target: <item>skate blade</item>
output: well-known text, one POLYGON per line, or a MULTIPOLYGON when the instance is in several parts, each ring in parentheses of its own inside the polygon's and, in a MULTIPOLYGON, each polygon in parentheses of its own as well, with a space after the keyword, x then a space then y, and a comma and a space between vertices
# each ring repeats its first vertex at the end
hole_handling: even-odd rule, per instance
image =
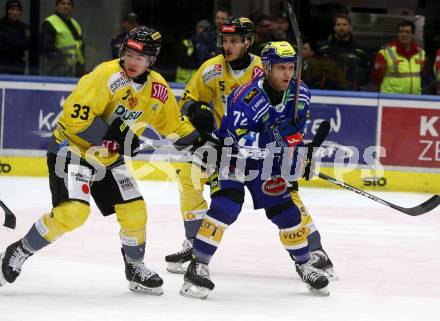
POLYGON ((3 263, 3 259, 5 255, 5 252, 4 252, 0 254, 0 286, 4 286, 7 282, 3 274, 1 267, 3 263))
POLYGON ((324 270, 324 271, 327 275, 328 280, 331 281, 338 281, 339 279, 338 275, 335 273, 333 268, 331 267, 324 270))
POLYGON ((187 268, 187 266, 184 266, 183 263, 178 263, 168 262, 167 264, 167 268, 166 268, 168 272, 178 274, 183 274, 186 272, 187 268))
POLYGON ((198 286, 195 285, 189 282, 185 281, 181 288, 179 293, 183 296, 189 297, 192 298, 206 299, 208 297, 210 290, 206 288, 198 286))
POLYGON ((153 295, 158 295, 158 296, 163 294, 163 290, 161 286, 153 288, 146 287, 139 284, 135 282, 129 282, 129 289, 134 292, 137 293, 153 295))
POLYGON ((314 288, 307 284, 307 287, 310 293, 319 296, 329 296, 330 294, 327 286, 323 288, 319 289, 314 288))

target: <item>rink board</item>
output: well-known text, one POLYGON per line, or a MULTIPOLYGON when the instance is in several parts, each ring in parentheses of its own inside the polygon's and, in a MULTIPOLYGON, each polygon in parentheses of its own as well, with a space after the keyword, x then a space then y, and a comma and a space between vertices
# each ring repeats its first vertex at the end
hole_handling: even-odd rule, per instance
MULTIPOLYGON (((438 193, 440 188, 440 98, 435 96, 384 95, 375 93, 342 92, 330 91, 312 91, 312 121, 305 136, 306 141, 311 140, 322 120, 329 120, 331 124, 331 131, 323 145, 325 149, 322 154, 322 166, 333 175, 332 168, 343 165, 349 159, 359 167, 344 176, 345 181, 360 188, 382 190, 390 190, 438 193), (377 157, 386 170, 383 179, 374 175, 361 176, 361 169, 374 163, 377 157)), ((65 99, 75 86, 76 79, 68 79, 44 77, 27 77, 1 76, 0 81, 0 175, 37 176, 48 175, 44 156, 48 141, 59 117, 65 99)), ((147 169, 141 176, 146 179, 166 179, 167 175, 161 170, 147 169)), ((169 167, 169 164, 160 161, 167 158, 156 154, 151 168, 169 167)), ((169 84, 178 98, 183 92, 183 86, 176 84, 169 84)), ((304 185, 323 186, 331 186, 322 180, 317 180, 304 185)), ((149 138, 158 138, 154 130, 148 129, 143 135, 149 138)), ((140 158, 150 159, 149 152, 143 152, 140 158)))
MULTIPOLYGON (((400 170, 393 170, 385 168, 384 176, 380 177, 376 177, 373 173, 363 172, 367 169, 356 169, 342 173, 331 168, 321 167, 322 172, 363 190, 388 191, 402 191, 437 194, 440 193, 440 173, 430 172, 412 172, 400 170)), ((0 169, 6 164, 10 167, 10 172, 1 172, 0 176, 33 176, 35 177, 48 175, 46 161, 45 157, 30 157, 2 156, 0 159, 1 164, 0 169)), ((173 167, 173 163, 156 161, 150 162, 139 160, 134 160, 135 176, 140 179, 165 181, 169 180, 173 181, 177 178, 173 167)), ((316 177, 308 182, 304 180, 300 181, 301 186, 312 187, 324 187, 339 188, 334 185, 316 177)))

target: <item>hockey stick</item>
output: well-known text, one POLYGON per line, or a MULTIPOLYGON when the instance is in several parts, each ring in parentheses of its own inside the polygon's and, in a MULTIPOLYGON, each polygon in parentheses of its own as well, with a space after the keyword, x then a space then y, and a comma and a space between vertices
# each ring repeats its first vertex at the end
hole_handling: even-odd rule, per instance
MULTIPOLYGON (((411 216, 415 216, 422 215, 432 210, 437 207, 440 203, 440 195, 435 195, 423 203, 417 206, 410 208, 404 208, 384 200, 371 194, 364 191, 356 188, 350 185, 335 179, 322 173, 318 173, 318 177, 343 188, 351 191, 375 201, 404 213, 411 216)), ((330 130, 330 125, 328 121, 322 122, 315 135, 311 143, 312 147, 318 147, 322 144, 330 130)))
POLYGON ((313 147, 320 147, 327 136, 330 130, 331 126, 329 121, 325 120, 320 123, 319 128, 318 128, 316 133, 312 140, 311 145, 313 147))
MULTIPOLYGON (((136 153, 143 150, 148 150, 153 151, 157 150, 166 151, 174 151, 189 152, 192 146, 188 145, 165 144, 160 143, 160 140, 154 140, 145 138, 143 143, 135 150, 136 153)), ((207 141, 219 146, 221 145, 221 142, 211 134, 205 133, 200 137, 207 141)))
POLYGON ((16 217, 8 207, 0 200, 0 207, 4 210, 5 216, 5 218, 3 226, 7 227, 11 229, 15 229, 16 225, 16 217))
POLYGON ((425 214, 437 207, 440 203, 440 195, 435 195, 423 203, 417 206, 410 208, 404 208, 384 200, 378 197, 364 191, 356 188, 350 185, 335 179, 322 173, 318 173, 318 177, 343 188, 351 191, 368 198, 372 200, 399 211, 411 216, 416 216, 425 214))
POLYGON ((288 14, 289 18, 295 37, 297 45, 297 58, 296 71, 295 78, 296 76, 295 97, 295 105, 294 116, 293 121, 296 122, 298 115, 299 93, 300 89, 302 66, 302 62, 303 44, 294 8, 293 0, 291 1, 287 0, 283 0, 284 7, 288 14))

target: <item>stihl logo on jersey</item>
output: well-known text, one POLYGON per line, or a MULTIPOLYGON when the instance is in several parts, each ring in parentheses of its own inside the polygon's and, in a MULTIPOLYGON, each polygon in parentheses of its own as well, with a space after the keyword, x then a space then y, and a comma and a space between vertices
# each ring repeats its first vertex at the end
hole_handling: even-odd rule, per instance
POLYGON ((227 26, 223 25, 221 31, 226 33, 231 32, 235 32, 236 30, 236 26, 227 26))
POLYGON ((287 136, 285 138, 287 142, 289 147, 293 147, 301 143, 303 139, 302 134, 300 133, 295 133, 295 134, 287 136))
POLYGON ((154 82, 152 84, 152 90, 151 97, 159 100, 163 103, 165 103, 168 97, 168 92, 167 87, 160 83, 154 82))
POLYGON ((259 77, 263 75, 264 75, 264 70, 262 68, 258 67, 254 67, 253 71, 252 72, 252 79, 259 77))
POLYGON ((262 192, 267 195, 273 196, 277 196, 282 194, 286 192, 287 188, 287 184, 284 178, 280 176, 276 176, 269 179, 264 182, 262 186, 262 192))
POLYGON ((144 47, 144 44, 140 42, 135 41, 131 39, 129 39, 127 43, 127 46, 136 50, 142 51, 144 47))

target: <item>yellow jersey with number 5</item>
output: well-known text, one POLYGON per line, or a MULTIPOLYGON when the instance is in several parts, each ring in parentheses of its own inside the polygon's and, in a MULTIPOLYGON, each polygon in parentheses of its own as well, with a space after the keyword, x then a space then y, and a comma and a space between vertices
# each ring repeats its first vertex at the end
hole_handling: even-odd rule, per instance
MULTIPOLYGON (((159 73, 151 71, 145 83, 139 85, 129 78, 121 67, 118 59, 100 64, 95 70, 81 78, 73 92, 69 95, 64 104, 63 112, 59 119, 54 135, 57 144, 61 146, 69 146, 79 150, 80 155, 84 158, 85 154, 92 146, 99 145, 109 126, 115 118, 119 118, 128 124, 133 132, 140 136, 147 126, 151 126, 160 134, 165 137, 175 134, 174 139, 189 135, 195 130, 186 117, 179 116, 179 111, 175 97, 166 81, 159 73)), ((107 166, 118 160, 120 156, 118 153, 107 153, 107 156, 93 155, 96 160, 107 166)))
POLYGON ((238 71, 234 71, 226 60, 224 56, 221 54, 204 62, 185 87, 184 93, 179 102, 180 109, 186 102, 191 100, 196 101, 204 101, 213 105, 215 119, 218 127, 226 110, 226 103, 228 95, 236 88, 265 73, 262 68, 260 57, 250 54, 251 58, 251 63, 247 68, 238 71))

